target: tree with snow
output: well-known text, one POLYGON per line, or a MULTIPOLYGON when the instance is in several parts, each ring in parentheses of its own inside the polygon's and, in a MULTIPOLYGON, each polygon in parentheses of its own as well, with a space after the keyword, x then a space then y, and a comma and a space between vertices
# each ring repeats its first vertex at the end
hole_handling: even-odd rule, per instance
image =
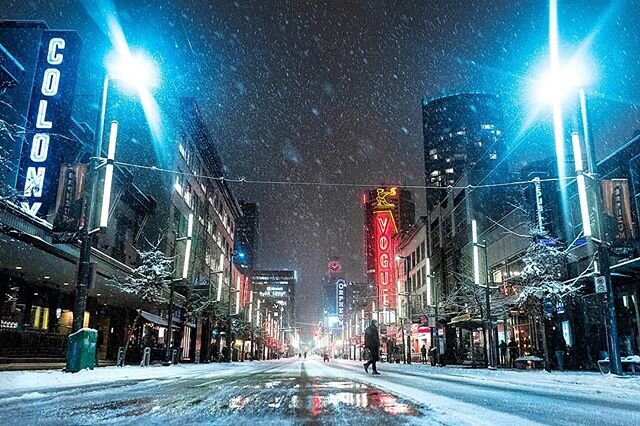
POLYGON ((580 292, 584 286, 578 278, 568 280, 563 280, 565 266, 569 258, 567 250, 554 245, 548 245, 537 241, 552 241, 552 238, 538 238, 530 244, 522 258, 523 268, 521 274, 513 284, 516 291, 515 302, 517 306, 526 308, 535 313, 541 326, 544 362, 546 371, 550 369, 548 341, 546 334, 544 306, 545 302, 555 304, 562 302, 580 292))
POLYGON ((136 248, 139 260, 139 265, 123 277, 116 277, 112 278, 112 284, 118 288, 123 292, 135 296, 138 307, 137 312, 131 327, 129 327, 124 349, 124 357, 126 360, 126 355, 131 339, 137 328, 141 318, 143 305, 146 303, 166 303, 174 271, 174 258, 166 255, 159 248, 162 239, 160 237, 155 244, 151 244, 150 250, 141 250, 136 248))

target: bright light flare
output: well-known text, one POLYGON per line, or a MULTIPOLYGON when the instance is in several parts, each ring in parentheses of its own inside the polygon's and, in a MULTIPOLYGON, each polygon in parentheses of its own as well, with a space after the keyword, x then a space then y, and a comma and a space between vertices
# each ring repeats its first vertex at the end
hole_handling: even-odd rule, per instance
POLYGON ((145 90, 150 90, 158 87, 160 80, 159 72, 155 63, 147 56, 141 52, 114 52, 107 58, 107 68, 111 79, 120 81, 129 87, 138 91, 145 90))
POLYGON ((541 77, 537 82, 536 94, 539 100, 546 104, 557 102, 561 102, 573 95, 577 94, 578 90, 591 82, 591 72, 582 62, 575 60, 567 64, 558 67, 557 70, 550 70, 541 77))

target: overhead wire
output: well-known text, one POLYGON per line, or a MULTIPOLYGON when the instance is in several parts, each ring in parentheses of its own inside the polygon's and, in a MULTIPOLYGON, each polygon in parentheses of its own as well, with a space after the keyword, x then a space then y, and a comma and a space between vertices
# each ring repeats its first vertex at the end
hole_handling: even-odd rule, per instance
MULTIPOLYGON (((221 176, 214 176, 199 174, 191 172, 184 172, 179 170, 146 165, 128 162, 116 161, 113 164, 125 167, 143 169, 158 172, 209 180, 231 183, 265 185, 279 185, 302 186, 327 187, 375 188, 382 186, 379 184, 360 182, 335 182, 272 180, 262 179, 232 178, 221 176)), ((553 182, 563 180, 575 180, 575 176, 568 176, 564 178, 555 177, 486 184, 470 185, 431 186, 425 185, 402 185, 402 188, 409 189, 430 189, 437 190, 470 189, 500 187, 526 185, 536 182, 553 182)))

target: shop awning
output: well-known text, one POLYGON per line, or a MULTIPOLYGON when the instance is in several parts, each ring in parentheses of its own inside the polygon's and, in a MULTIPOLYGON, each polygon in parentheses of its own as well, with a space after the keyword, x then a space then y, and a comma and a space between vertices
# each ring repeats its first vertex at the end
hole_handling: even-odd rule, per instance
POLYGON ((166 319, 157 315, 145 311, 141 311, 141 316, 146 320, 160 326, 167 327, 168 323, 166 319))
MULTIPOLYGON (((168 325, 167 319, 164 318, 154 314, 142 310, 141 312, 141 316, 146 320, 150 322, 163 327, 167 327, 168 325)), ((181 328, 179 324, 173 323, 171 328, 177 329, 181 328)))
POLYGON ((469 330, 475 330, 478 328, 482 327, 483 321, 479 318, 472 318, 470 314, 464 314, 454 317, 449 323, 450 325, 454 325, 461 328, 469 330))

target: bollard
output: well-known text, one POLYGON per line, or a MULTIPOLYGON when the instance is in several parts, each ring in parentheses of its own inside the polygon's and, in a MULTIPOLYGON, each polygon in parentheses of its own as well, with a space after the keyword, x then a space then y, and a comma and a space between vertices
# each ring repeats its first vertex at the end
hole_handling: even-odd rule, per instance
POLYGON ((140 365, 142 367, 148 367, 150 364, 150 354, 151 348, 149 347, 145 347, 144 350, 142 359, 140 365))
POLYGON ((200 351, 198 350, 196 351, 195 352, 194 359, 194 363, 197 364, 201 363, 200 362, 200 351))
POLYGON ((123 367, 125 362, 125 356, 124 347, 119 347, 118 350, 117 359, 117 363, 115 364, 119 367, 123 367))
POLYGON ((172 362, 174 365, 178 363, 178 356, 177 358, 178 351, 177 349, 173 349, 172 352, 172 362))

